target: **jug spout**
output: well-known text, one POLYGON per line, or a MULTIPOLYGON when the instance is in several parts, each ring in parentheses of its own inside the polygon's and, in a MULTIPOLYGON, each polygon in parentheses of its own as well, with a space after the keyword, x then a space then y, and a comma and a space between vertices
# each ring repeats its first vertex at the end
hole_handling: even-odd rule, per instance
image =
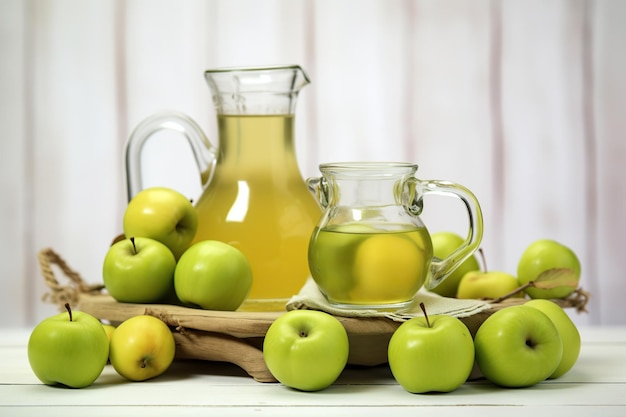
POLYGON ((303 87, 310 83, 309 77, 301 67, 297 65, 283 66, 214 69, 205 71, 205 78, 211 90, 215 107, 218 114, 227 115, 286 115, 294 113, 298 94, 303 87))

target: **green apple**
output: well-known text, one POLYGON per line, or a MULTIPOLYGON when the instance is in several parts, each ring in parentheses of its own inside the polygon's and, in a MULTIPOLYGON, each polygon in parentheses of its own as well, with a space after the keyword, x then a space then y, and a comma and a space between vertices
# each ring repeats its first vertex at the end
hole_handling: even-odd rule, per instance
POLYGON ((556 369, 550 376, 551 379, 558 378, 570 370, 576 362, 579 356, 581 345, 581 338, 578 330, 576 326, 564 310, 557 304, 552 301, 543 299, 535 299, 527 302, 524 305, 538 309, 548 316, 557 328, 563 345, 563 354, 560 362, 556 369))
MULTIPOLYGON (((487 272, 477 271, 470 271, 464 275, 460 282, 458 287, 457 298, 462 299, 496 299, 515 291, 520 285, 516 277, 508 273, 499 271, 491 271, 487 272)), ((516 296, 523 296, 524 292, 520 291, 516 296)))
POLYGON ((174 190, 164 187, 154 187, 145 189, 136 194, 127 205, 123 218, 123 229, 126 237, 148 237, 159 241, 167 246, 178 259, 191 243, 196 233, 198 221, 197 211, 186 197, 174 190))
POLYGON ((84 312, 71 310, 70 305, 66 304, 66 312, 44 319, 33 329, 28 342, 28 360, 33 371, 39 380, 48 385, 60 384, 72 388, 82 388, 91 385, 101 374, 108 360, 109 348, 108 338, 100 321, 94 317, 84 312))
POLYGON ((393 375, 397 382, 407 391, 413 393, 440 392, 450 392, 455 390, 465 382, 471 373, 474 363, 474 346, 472 337, 468 329, 458 318, 444 315, 436 315, 429 318, 425 313, 425 317, 413 317, 399 326, 392 335, 388 347, 388 362, 393 375))
POLYGON ((176 295, 182 303, 210 310, 234 311, 243 303, 252 286, 252 271, 249 261, 241 251, 226 243, 214 240, 203 240, 192 245, 181 257, 176 265, 174 279, 176 295))
POLYGON ((150 238, 132 237, 118 242, 109 247, 104 259, 102 272, 104 285, 111 296, 120 302, 139 303, 152 303, 164 300, 174 290, 174 273, 176 266, 176 260, 168 247, 156 240, 150 238))
POLYGON ((349 349, 349 343, 346 330, 337 318, 324 312, 312 310, 292 310, 282 315, 271 324, 264 339, 263 348, 263 356, 268 369, 277 380, 286 386, 303 391, 319 391, 333 384, 344 369, 348 359, 349 349))
POLYGON ((548 316, 538 309, 522 305, 517 305, 499 310, 487 318, 479 327, 474 338, 476 362, 484 377, 495 384, 506 387, 525 387, 534 385, 548 378, 555 370, 561 360, 563 347, 562 342, 557 329, 548 316))
POLYGON ((352 298, 350 292, 355 286, 351 263, 345 260, 353 258, 363 239, 364 234, 380 233, 380 229, 364 223, 353 222, 345 224, 335 225, 321 229, 315 228, 308 249, 308 258, 311 275, 325 296, 332 301, 340 303, 350 302, 352 298))
POLYGON ((121 323, 113 332, 110 343, 110 361, 116 371, 125 378, 132 381, 142 381, 156 377, 164 373, 172 363, 175 355, 175 340, 168 326, 158 318, 148 315, 138 315, 130 318, 121 323))
POLYGON ((574 291, 580 279, 581 267, 579 260, 575 253, 569 248, 556 241, 547 239, 541 239, 530 244, 523 253, 519 261, 517 273, 520 284, 525 284, 531 281, 535 281, 543 275, 552 273, 567 274, 574 285, 564 285, 548 289, 528 287, 525 291, 531 298, 552 299, 566 298, 574 291))
MULTIPOLYGON (((463 262, 443 281, 436 287, 429 290, 445 297, 456 297, 458 285, 462 278, 467 272, 480 270, 479 263, 473 254, 463 262)), ((443 231, 431 234, 434 256, 440 259, 444 259, 457 249, 464 243, 464 239, 456 233, 443 231)))

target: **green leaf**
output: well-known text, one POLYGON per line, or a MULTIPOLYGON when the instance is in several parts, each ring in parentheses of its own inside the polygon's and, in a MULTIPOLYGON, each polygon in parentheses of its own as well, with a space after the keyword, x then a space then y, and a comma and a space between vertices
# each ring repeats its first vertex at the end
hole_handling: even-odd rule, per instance
POLYGON ((579 280, 578 276, 574 270, 570 268, 554 268, 542 272, 534 281, 533 285, 535 288, 548 289, 565 286, 577 288, 579 280))

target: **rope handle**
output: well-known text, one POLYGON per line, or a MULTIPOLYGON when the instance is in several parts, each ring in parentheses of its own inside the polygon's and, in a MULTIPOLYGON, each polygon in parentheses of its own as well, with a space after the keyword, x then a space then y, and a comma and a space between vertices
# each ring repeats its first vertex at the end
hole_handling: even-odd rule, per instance
POLYGON ((70 303, 70 305, 76 305, 81 294, 99 294, 104 288, 104 284, 87 284, 82 278, 79 273, 70 268, 66 261, 51 248, 43 248, 38 255, 38 259, 40 267, 44 280, 50 291, 43 295, 42 300, 47 301, 58 305, 60 310, 64 310, 65 303, 70 303), (61 285, 57 279, 53 267, 55 264, 70 281, 69 285, 61 285))

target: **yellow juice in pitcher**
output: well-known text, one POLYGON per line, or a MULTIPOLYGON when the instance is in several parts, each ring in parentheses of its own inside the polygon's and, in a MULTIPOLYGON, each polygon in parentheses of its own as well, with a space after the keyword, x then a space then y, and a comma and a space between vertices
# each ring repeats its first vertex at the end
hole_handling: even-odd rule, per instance
POLYGON ((430 236, 424 227, 419 228, 385 224, 379 226, 355 222, 318 229, 313 234, 309 251, 309 261, 312 275, 319 287, 331 302, 337 304, 391 305, 405 302, 411 299, 424 283, 428 273, 433 253, 430 236))
POLYGON ((273 299, 288 298, 298 293, 309 274, 307 255, 308 241, 322 213, 320 208, 302 179, 295 156, 294 143, 294 115, 218 115, 219 151, 213 176, 209 184, 196 204, 199 216, 199 225, 195 240, 214 239, 228 243, 241 250, 251 263, 253 274, 253 284, 248 299, 273 299))

